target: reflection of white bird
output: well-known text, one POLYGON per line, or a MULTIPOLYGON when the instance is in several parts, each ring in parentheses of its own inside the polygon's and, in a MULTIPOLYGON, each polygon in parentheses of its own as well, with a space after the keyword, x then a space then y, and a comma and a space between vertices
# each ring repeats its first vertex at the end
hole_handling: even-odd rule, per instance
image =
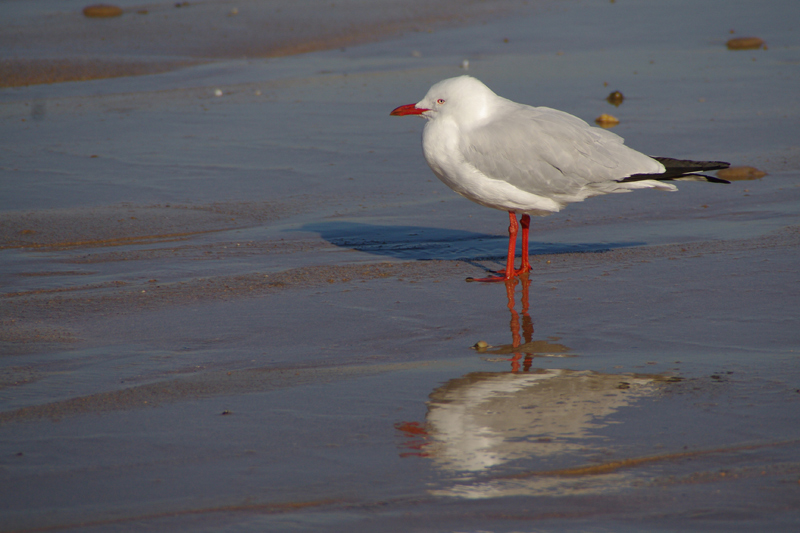
POLYGON ((543 107, 533 107, 513 102, 497 95, 475 78, 462 76, 441 81, 433 86, 419 103, 399 106, 390 113, 395 116, 420 115, 429 120, 423 131, 423 149, 425 158, 432 170, 444 183, 463 196, 484 206, 508 211, 510 219, 508 258, 504 275, 480 281, 508 280, 530 269, 528 254, 528 231, 531 215, 541 216, 557 212, 568 204, 594 196, 646 188, 674 191, 677 187, 662 181, 682 178, 724 182, 717 178, 693 174, 697 172, 727 168, 728 163, 713 161, 690 161, 649 157, 625 146, 622 138, 608 131, 594 127, 567 113, 543 107), (522 214, 522 263, 520 270, 514 270, 514 256, 518 226, 516 214, 522 214))
MULTIPOLYGON (((584 477, 535 476, 530 479, 502 479, 503 475, 517 469, 508 467, 509 463, 548 465, 576 454, 582 456, 595 451, 601 440, 594 431, 614 422, 607 417, 638 400, 659 393, 660 375, 602 374, 588 371, 578 372, 560 369, 549 369, 526 373, 475 373, 453 380, 431 392, 426 422, 429 444, 426 453, 442 471, 457 473, 459 481, 453 487, 439 490, 437 494, 470 498, 590 492, 599 488, 584 477), (489 475, 481 481, 471 481, 467 473, 489 475)), ((607 489, 608 478, 599 483, 607 489)), ((622 483, 623 476, 616 476, 616 482, 622 483)))
POLYGON ((482 471, 518 458, 560 454, 586 448, 588 444, 579 440, 588 439, 591 430, 604 425, 603 418, 640 396, 652 394, 655 390, 651 386, 660 378, 653 376, 624 374, 620 375, 550 369, 526 373, 474 373, 449 382, 432 393, 426 418, 430 433, 436 443, 435 459, 442 467, 453 470, 482 471))

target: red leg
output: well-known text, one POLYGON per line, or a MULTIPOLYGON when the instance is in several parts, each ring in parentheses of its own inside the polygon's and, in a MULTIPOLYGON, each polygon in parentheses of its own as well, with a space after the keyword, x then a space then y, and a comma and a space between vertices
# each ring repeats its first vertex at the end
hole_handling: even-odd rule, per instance
POLYGON ((516 274, 514 269, 516 241, 519 227, 515 213, 509 211, 509 219, 510 223, 508 231, 509 237, 507 261, 503 280, 510 280, 514 278, 516 274))
MULTIPOLYGON (((507 281, 512 279, 519 273, 514 270, 516 242, 519 227, 515 212, 509 212, 509 238, 507 260, 505 271, 501 271, 502 276, 483 278, 467 278, 467 281, 490 282, 507 281)), ((526 235, 527 230, 523 227, 526 235)))
POLYGON ((529 236, 530 216, 526 214, 521 217, 520 223, 522 228, 522 256, 521 267, 517 274, 528 272, 532 269, 529 262, 529 236))

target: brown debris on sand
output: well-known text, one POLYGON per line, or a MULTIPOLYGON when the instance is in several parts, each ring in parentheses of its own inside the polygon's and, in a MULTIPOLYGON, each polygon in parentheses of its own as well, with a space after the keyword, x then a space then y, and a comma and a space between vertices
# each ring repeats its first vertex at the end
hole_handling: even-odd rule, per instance
POLYGON ((86 6, 82 11, 83 15, 88 18, 108 18, 121 16, 123 13, 123 9, 115 5, 101 4, 86 6))
POLYGON ((729 50, 749 50, 762 48, 766 49, 766 45, 764 41, 757 37, 739 37, 737 38, 733 38, 727 41, 726 45, 729 50))
POLYGON ((610 128, 615 126, 620 123, 619 119, 611 115, 603 113, 595 119, 595 123, 599 126, 603 128, 610 128))
POLYGON ((736 167, 732 167, 718 171, 717 176, 722 179, 730 181, 734 181, 755 180, 760 179, 767 175, 767 173, 756 168, 748 166, 738 166, 736 167))

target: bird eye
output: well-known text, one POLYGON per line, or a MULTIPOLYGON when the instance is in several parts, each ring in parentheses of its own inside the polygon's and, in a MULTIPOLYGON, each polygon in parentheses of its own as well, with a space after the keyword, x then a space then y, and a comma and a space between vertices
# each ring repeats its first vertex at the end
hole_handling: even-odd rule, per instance
POLYGON ((437 101, 438 105, 439 103, 440 105, 445 103, 445 100, 443 99, 438 99, 437 101))

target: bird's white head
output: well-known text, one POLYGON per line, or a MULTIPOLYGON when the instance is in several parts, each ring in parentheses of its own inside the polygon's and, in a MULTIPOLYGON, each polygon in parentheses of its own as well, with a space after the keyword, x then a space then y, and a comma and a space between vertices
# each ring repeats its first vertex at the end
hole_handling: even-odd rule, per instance
POLYGON ((423 99, 417 103, 401 106, 393 110, 390 114, 394 116, 419 115, 427 119, 435 119, 439 117, 448 116, 458 117, 458 120, 477 121, 486 116, 493 102, 501 99, 495 93, 480 81, 475 78, 465 75, 458 77, 446 79, 433 85, 423 99))

